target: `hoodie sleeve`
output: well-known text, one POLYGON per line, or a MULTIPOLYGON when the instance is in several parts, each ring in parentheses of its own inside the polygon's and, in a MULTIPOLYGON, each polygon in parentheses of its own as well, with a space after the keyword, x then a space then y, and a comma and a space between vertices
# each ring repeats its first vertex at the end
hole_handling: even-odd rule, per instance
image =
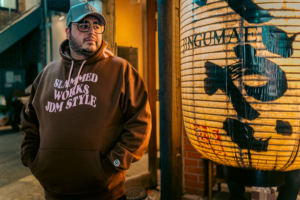
POLYGON ((148 96, 145 85, 142 79, 136 71, 129 66, 129 76, 128 80, 125 84, 125 91, 121 95, 121 99, 120 106, 122 110, 124 117, 124 122, 122 134, 119 140, 113 149, 108 153, 107 158, 102 159, 101 162, 103 170, 107 176, 108 180, 115 172, 123 170, 126 170, 130 168, 131 163, 135 162, 141 159, 147 148, 149 142, 151 131, 152 126, 151 121, 151 113, 150 106, 148 100, 148 96))
POLYGON ((21 154, 22 164, 30 168, 32 168, 31 167, 36 156, 39 148, 40 142, 39 126, 39 122, 34 108, 32 104, 35 94, 36 90, 36 86, 35 83, 33 83, 30 96, 23 109, 21 113, 21 127, 20 132, 22 135, 21 154))

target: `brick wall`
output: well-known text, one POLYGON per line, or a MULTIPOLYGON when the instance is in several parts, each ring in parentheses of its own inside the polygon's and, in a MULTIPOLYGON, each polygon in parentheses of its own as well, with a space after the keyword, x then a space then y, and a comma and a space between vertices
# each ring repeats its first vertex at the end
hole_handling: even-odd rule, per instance
POLYGON ((204 196, 206 195, 207 191, 207 182, 208 184, 207 177, 207 164, 208 166, 207 160, 202 159, 202 158, 201 154, 197 151, 195 149, 191 144, 187 136, 185 130, 184 133, 183 137, 184 141, 184 159, 183 164, 184 188, 184 192, 197 195, 204 196))

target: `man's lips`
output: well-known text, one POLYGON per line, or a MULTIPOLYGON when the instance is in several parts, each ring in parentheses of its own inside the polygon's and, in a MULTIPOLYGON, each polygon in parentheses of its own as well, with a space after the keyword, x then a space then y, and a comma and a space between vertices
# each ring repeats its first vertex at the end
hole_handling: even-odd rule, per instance
POLYGON ((89 38, 85 39, 85 42, 95 42, 96 40, 92 38, 89 38))

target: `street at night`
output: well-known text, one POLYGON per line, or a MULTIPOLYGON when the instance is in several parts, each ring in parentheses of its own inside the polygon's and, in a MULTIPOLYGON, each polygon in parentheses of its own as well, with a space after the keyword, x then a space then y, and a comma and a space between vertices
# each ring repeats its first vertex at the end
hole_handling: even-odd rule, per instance
MULTIPOLYGON (((22 165, 20 151, 21 153, 21 145, 22 135, 18 132, 12 130, 10 126, 0 127, 0 182, 0 200, 45 200, 44 195, 44 191, 43 189, 37 180, 31 173, 29 169, 22 165)), ((127 171, 126 176, 126 180, 130 180, 125 183, 131 185, 134 180, 134 177, 147 172, 148 160, 148 154, 146 153, 140 161, 136 163, 132 164, 131 169, 127 171)), ((160 193, 156 190, 151 190, 151 195, 153 199, 158 200, 160 193)))
POLYGON ((30 170, 21 163, 21 157, 20 152, 22 135, 18 132, 13 131, 10 126, 0 127, 0 172, 1 170, 0 179, 0 200, 5 200, 12 199, 33 200, 43 200, 43 189, 35 178, 31 174, 30 170))
POLYGON ((0 200, 300 200, 300 0, 0 0, 0 200))

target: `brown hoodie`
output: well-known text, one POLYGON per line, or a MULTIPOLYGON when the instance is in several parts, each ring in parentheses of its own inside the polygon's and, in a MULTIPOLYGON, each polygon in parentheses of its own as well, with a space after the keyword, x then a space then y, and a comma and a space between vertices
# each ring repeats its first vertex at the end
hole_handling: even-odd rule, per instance
POLYGON ((130 168, 131 163, 138 161, 145 152, 149 141, 151 128, 151 115, 145 85, 138 73, 126 60, 115 56, 107 49, 107 44, 104 40, 100 49, 85 61, 71 60, 69 49, 68 40, 64 40, 60 47, 61 60, 55 61, 46 66, 33 83, 30 97, 21 115, 22 121, 21 133, 23 134, 21 155, 23 164, 29 167, 33 174, 45 189, 45 196, 47 200, 76 199, 89 200, 116 199, 124 195, 124 182, 126 174, 126 170, 130 168))

